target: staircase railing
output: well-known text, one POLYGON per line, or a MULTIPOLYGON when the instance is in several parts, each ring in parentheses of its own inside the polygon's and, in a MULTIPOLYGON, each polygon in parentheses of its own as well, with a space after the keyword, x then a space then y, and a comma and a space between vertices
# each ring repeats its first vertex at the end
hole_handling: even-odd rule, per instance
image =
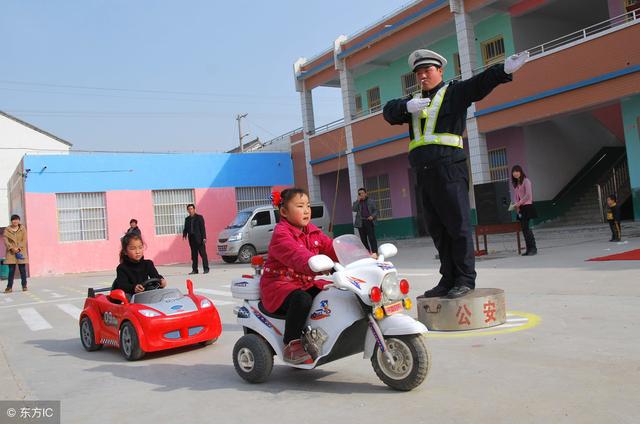
POLYGON ((598 192, 600 212, 602 221, 606 223, 606 211, 608 206, 606 200, 609 195, 614 194, 617 198, 618 203, 623 203, 631 193, 630 179, 626 154, 618 159, 609 171, 600 179, 596 185, 598 192))

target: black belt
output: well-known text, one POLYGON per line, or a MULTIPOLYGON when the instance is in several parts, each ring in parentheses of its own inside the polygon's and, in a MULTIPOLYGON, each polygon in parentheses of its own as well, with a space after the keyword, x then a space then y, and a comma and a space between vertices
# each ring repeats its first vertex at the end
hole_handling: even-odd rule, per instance
POLYGON ((428 164, 418 166, 416 169, 419 171, 427 170, 431 170, 442 167, 446 167, 450 165, 466 162, 466 159, 456 160, 450 159, 446 159, 444 160, 440 160, 436 162, 428 164))

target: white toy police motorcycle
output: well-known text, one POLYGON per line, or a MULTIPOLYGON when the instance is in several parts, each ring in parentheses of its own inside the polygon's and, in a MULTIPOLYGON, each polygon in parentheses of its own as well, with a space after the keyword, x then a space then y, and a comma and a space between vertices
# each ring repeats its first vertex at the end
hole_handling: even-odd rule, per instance
MULTIPOLYGON (((309 266, 315 272, 336 271, 330 276, 321 276, 332 283, 315 297, 305 327, 302 342, 313 361, 290 366, 302 369, 313 369, 317 366, 364 351, 364 359, 370 359, 374 370, 380 379, 393 389, 405 391, 411 390, 423 382, 429 371, 431 360, 425 337, 427 327, 405 313, 411 306, 408 281, 399 279, 396 268, 385 260, 398 252, 393 244, 382 244, 378 251, 378 259, 373 259, 355 235, 342 235, 332 242, 340 263, 335 263, 326 255, 317 255, 309 259, 309 266)), ((262 264, 258 258, 253 264, 257 274, 234 280, 231 287, 233 296, 244 300, 243 306, 235 308, 238 323, 243 327, 245 335, 238 340, 233 349, 233 361, 237 373, 248 382, 257 383, 265 381, 272 371, 274 354, 282 358, 285 316, 268 313, 260 302, 259 282, 262 264)))

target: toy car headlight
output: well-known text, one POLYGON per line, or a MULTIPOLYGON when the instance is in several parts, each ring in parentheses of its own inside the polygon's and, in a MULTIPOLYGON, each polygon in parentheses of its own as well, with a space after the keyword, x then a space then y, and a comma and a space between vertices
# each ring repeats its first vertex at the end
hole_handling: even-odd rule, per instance
POLYGON ((140 314, 146 317, 154 317, 159 316, 162 314, 158 312, 153 310, 147 309, 142 309, 138 311, 140 314))
POLYGON ((240 241, 242 238, 242 234, 243 233, 239 232, 235 234, 234 234, 229 237, 227 241, 229 242, 240 241))
POLYGON ((393 272, 386 275, 383 280, 381 286, 384 296, 386 300, 398 300, 402 298, 402 295, 400 289, 400 285, 396 274, 397 273, 393 272))
POLYGON ((212 302, 207 299, 202 299, 200 302, 200 306, 201 308, 205 308, 212 307, 212 302))

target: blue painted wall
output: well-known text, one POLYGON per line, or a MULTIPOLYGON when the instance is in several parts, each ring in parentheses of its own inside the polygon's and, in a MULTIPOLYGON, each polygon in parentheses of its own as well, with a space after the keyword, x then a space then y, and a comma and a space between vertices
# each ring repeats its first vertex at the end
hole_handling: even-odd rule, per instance
POLYGON ((256 186, 293 185, 293 167, 290 153, 262 153, 229 154, 215 153, 189 154, 94 154, 46 155, 26 155, 23 160, 25 169, 31 169, 26 179, 25 191, 35 193, 86 192, 121 190, 140 190, 256 186))

